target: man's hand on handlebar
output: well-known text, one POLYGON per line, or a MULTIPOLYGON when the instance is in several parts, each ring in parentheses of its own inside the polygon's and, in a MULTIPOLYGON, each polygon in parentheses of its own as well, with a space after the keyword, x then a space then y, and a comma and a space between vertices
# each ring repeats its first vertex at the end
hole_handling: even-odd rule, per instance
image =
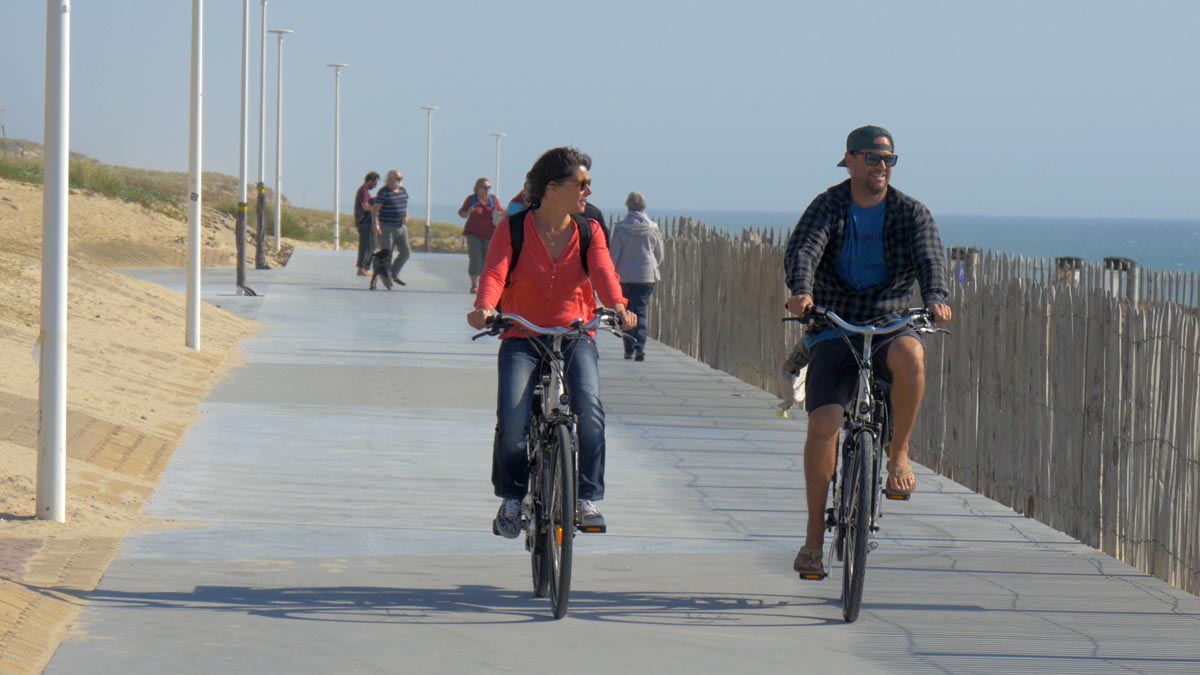
POLYGON ((940 303, 929 303, 926 308, 931 315, 932 321, 934 325, 947 323, 951 320, 952 314, 951 308, 948 305, 940 303))
POLYGON ((813 297, 809 294, 799 294, 791 297, 787 300, 786 305, 787 310, 793 314, 800 317, 805 317, 813 305, 813 297))

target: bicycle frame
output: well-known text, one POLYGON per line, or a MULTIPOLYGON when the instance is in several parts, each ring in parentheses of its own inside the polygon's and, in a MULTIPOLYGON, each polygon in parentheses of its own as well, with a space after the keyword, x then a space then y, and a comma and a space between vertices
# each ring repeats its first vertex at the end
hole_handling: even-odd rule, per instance
MULTIPOLYGON (((876 523, 882 512, 878 486, 881 467, 881 449, 890 439, 891 421, 887 411, 888 402, 883 390, 883 383, 874 375, 873 364, 877 336, 888 342, 910 327, 922 332, 937 330, 924 327, 918 322, 927 320, 925 310, 912 309, 881 325, 856 325, 845 321, 832 312, 821 310, 816 315, 843 331, 840 337, 855 356, 859 366, 856 381, 854 397, 845 414, 843 448, 835 478, 843 472, 849 444, 858 432, 869 432, 874 439, 872 457, 868 458, 872 480, 871 519, 870 532, 878 531, 876 523), (847 333, 862 336, 862 348, 855 347, 847 333)), ((834 485, 835 509, 841 491, 834 485)))
MULTIPOLYGON (((525 548, 531 555, 534 594, 539 597, 550 595, 554 618, 562 618, 567 612, 570 590, 572 543, 576 532, 581 530, 575 505, 578 491, 578 454, 577 419, 570 406, 570 393, 566 382, 567 358, 564 352, 564 338, 587 339, 588 332, 601 326, 619 334, 612 310, 598 310, 598 316, 585 324, 580 318, 569 328, 547 328, 538 326, 517 315, 501 314, 494 317, 491 329, 475 336, 497 335, 511 327, 520 326, 533 336, 550 336, 548 341, 531 339, 541 359, 532 394, 533 408, 528 430, 529 489, 523 502, 523 518, 526 524, 525 548)), ((603 526, 581 529, 587 532, 605 532, 603 526)))
POLYGON ((569 409, 569 399, 565 383, 565 360, 562 350, 563 336, 557 334, 553 338, 547 354, 543 354, 543 369, 538 384, 535 388, 535 396, 539 396, 541 404, 538 411, 543 419, 552 424, 561 419, 568 417, 573 429, 574 419, 569 409))
MULTIPOLYGON (((853 397, 845 410, 842 430, 844 434, 831 481, 832 505, 824 511, 826 528, 834 532, 829 555, 843 562, 843 612, 846 622, 857 620, 861 600, 866 556, 879 545, 873 539, 882 511, 880 480, 884 445, 890 441, 891 424, 887 387, 874 373, 873 364, 876 348, 902 334, 907 327, 919 332, 944 332, 929 325, 929 313, 922 309, 915 309, 878 319, 866 325, 852 324, 823 308, 813 307, 809 320, 820 319, 829 327, 840 329, 840 337, 855 357, 858 367, 853 397), (855 345, 850 335, 862 336, 862 347, 855 345), (869 456, 857 456, 862 451, 869 456)), ((801 577, 811 579, 823 579, 827 574, 823 572, 801 577)), ((908 499, 907 495, 889 495, 889 498, 908 499)))

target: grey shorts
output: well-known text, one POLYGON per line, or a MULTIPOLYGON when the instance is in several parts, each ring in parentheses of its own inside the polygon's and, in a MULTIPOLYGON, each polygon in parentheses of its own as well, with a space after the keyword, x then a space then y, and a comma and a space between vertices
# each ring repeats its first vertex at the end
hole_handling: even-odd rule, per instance
MULTIPOLYGON (((805 410, 810 413, 820 407, 833 404, 847 406, 853 399, 859 365, 857 360, 842 338, 823 340, 812 346, 805 384, 805 410)), ((876 376, 886 382, 891 382, 891 373, 887 366, 887 358, 889 350, 894 341, 902 336, 909 335, 921 341, 921 334, 911 330, 898 332, 894 337, 889 336, 886 342, 881 345, 877 336, 872 359, 872 369, 876 376)), ((861 336, 852 336, 851 341, 857 349, 861 350, 862 340, 861 336)))

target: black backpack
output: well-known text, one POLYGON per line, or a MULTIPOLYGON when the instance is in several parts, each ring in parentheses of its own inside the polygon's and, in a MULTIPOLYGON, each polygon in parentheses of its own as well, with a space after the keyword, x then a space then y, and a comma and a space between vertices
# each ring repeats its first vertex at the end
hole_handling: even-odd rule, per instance
MULTIPOLYGON (((508 220, 512 247, 512 254, 505 282, 505 289, 511 285, 512 272, 516 268, 523 245, 525 217, 531 209, 526 209, 510 216, 508 220)), ((571 217, 576 224, 580 240, 579 248, 581 261, 585 275, 590 275, 588 265, 588 252, 592 237, 592 231, 589 220, 583 215, 573 213, 571 217)))

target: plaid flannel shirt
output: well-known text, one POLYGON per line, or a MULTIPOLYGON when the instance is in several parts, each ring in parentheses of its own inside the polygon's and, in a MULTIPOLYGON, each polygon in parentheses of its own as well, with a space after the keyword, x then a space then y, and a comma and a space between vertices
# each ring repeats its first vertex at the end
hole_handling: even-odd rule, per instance
POLYGON ((792 295, 811 294, 816 304, 830 309, 847 321, 861 323, 881 315, 910 307, 914 283, 919 283, 924 303, 946 303, 948 296, 943 258, 944 251, 936 225, 928 209, 918 201, 889 186, 887 191, 884 224, 884 254, 890 281, 865 289, 856 289, 841 278, 837 271, 837 263, 844 240, 851 202, 850 180, 846 180, 815 198, 801 217, 789 239, 785 256, 786 281, 792 295))

